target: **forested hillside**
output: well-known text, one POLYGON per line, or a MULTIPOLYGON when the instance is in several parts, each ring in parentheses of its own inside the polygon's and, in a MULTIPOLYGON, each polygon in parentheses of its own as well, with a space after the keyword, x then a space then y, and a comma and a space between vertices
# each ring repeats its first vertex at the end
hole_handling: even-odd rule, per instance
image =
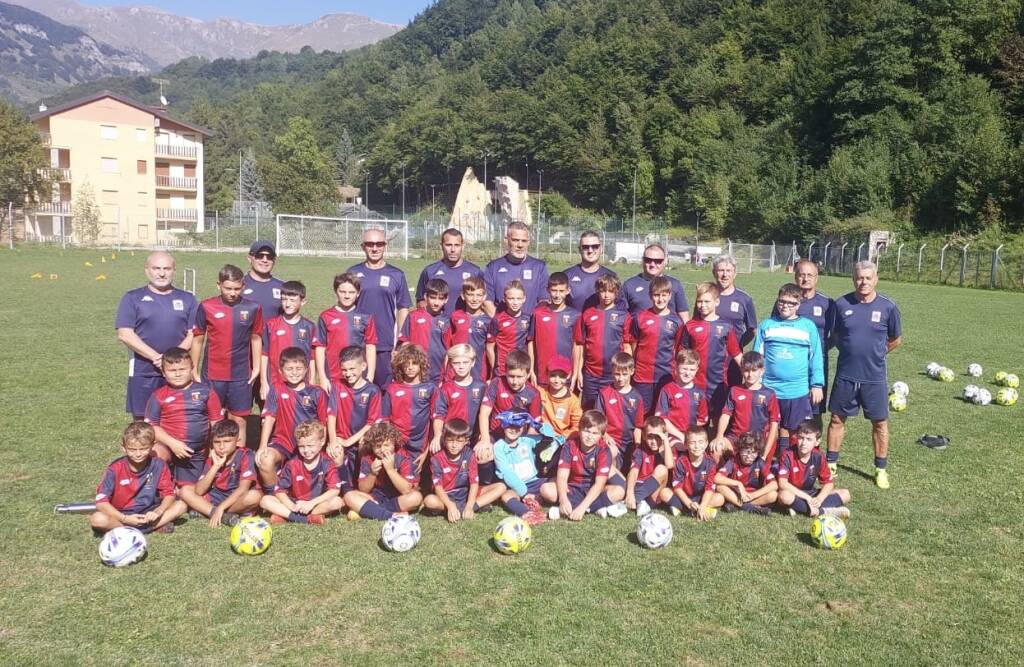
MULTIPOLYGON (((281 136, 306 126, 287 122, 294 116, 308 117, 324 157, 331 159, 345 130, 366 158, 374 185, 391 194, 405 164, 407 183, 421 185, 456 180, 467 163, 479 168, 486 149, 491 170, 521 174, 524 161, 544 170, 544 188, 558 190, 579 206, 620 215, 630 210, 635 169, 639 212, 691 224, 699 211, 702 228, 737 238, 809 237, 826 224, 915 225, 921 232, 1022 228, 1022 134, 1024 130, 1024 47, 1020 0, 851 0, 846 2, 818 0, 441 0, 391 39, 349 54, 264 54, 250 61, 185 61, 163 72, 191 119, 218 131, 209 149, 210 202, 230 201, 239 150, 252 146, 263 167, 282 161, 281 136)), ((139 96, 137 81, 103 83, 139 96)))

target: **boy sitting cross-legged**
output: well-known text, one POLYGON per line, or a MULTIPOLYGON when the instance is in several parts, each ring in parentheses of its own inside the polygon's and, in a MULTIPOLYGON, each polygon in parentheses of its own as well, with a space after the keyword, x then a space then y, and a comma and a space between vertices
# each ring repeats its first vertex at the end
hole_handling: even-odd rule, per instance
POLYGON ((795 450, 788 450, 781 457, 777 476, 779 489, 778 501, 781 506, 789 508, 791 515, 802 513, 813 517, 822 514, 832 514, 844 519, 851 515, 847 506, 851 493, 846 489, 835 489, 830 468, 819 448, 820 429, 813 420, 806 420, 795 431, 796 441, 795 450))
POLYGON ((756 432, 747 432, 738 437, 734 455, 719 468, 715 478, 716 490, 726 499, 725 510, 740 508, 748 512, 766 516, 777 499, 778 484, 770 466, 761 455, 762 447, 761 435, 756 432))
POLYGON ((627 512, 623 500, 626 482, 615 469, 611 452, 604 439, 607 423, 605 416, 596 410, 588 410, 582 416, 578 433, 566 441, 561 450, 555 481, 546 482, 541 488, 541 496, 554 506, 549 509, 549 519, 564 517, 572 521, 580 521, 588 511, 603 517, 619 517, 627 512))
POLYGON ((345 506, 340 496, 341 482, 338 469, 328 456, 323 456, 323 450, 326 443, 326 427, 318 421, 310 420, 301 423, 296 427, 294 433, 297 446, 297 456, 286 461, 280 471, 273 495, 264 495, 260 503, 261 508, 272 514, 271 524, 281 524, 287 521, 322 525, 325 520, 323 516, 341 511, 345 506))
POLYGON ((391 422, 382 422, 372 425, 364 436, 361 445, 361 455, 357 488, 345 494, 345 503, 350 508, 349 519, 365 518, 387 520, 396 514, 416 511, 421 505, 423 496, 417 489, 417 474, 413 457, 403 447, 404 440, 401 432, 391 422))
POLYGON ((450 523, 474 518, 475 513, 500 498, 505 491, 505 485, 499 482, 480 488, 477 462, 472 448, 468 447, 471 431, 469 424, 458 418, 447 421, 443 426, 442 449, 430 458, 433 492, 424 497, 424 509, 437 513, 444 513, 450 523))
POLYGON ((209 525, 214 528, 222 524, 232 526, 237 523, 240 515, 253 513, 259 506, 261 494, 253 485, 257 480, 254 464, 253 452, 240 446, 238 425, 234 421, 226 419, 215 423, 211 431, 211 449, 201 477, 195 484, 182 486, 179 490, 179 498, 191 509, 209 518, 209 525))

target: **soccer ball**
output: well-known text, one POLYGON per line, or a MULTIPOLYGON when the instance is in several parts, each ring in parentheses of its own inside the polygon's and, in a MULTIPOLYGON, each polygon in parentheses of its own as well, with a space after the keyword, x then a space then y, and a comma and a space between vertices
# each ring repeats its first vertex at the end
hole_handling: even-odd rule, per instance
POLYGON ((842 548, 845 544, 847 539, 847 532, 845 524, 840 518, 832 515, 820 515, 813 520, 810 531, 810 535, 815 544, 820 548, 828 550, 834 550, 842 548))
POLYGON ((509 555, 520 553, 526 550, 532 542, 532 529, 521 517, 507 517, 500 521, 495 530, 493 536, 495 547, 503 554, 509 555))
POLYGON ((242 555, 255 556, 264 553, 270 546, 272 539, 272 528, 268 521, 261 517, 243 517, 231 530, 229 539, 232 550, 236 553, 242 555))
POLYGON ((381 531, 381 540, 385 548, 389 551, 401 553, 409 551, 418 544, 421 536, 421 530, 416 518, 410 515, 395 515, 386 521, 381 531))
POLYGON ((963 392, 963 396, 964 400, 973 400, 979 392, 979 387, 973 384, 969 384, 964 388, 963 392))
POLYGON ((929 376, 933 378, 937 377, 938 372, 941 368, 941 365, 935 362, 929 362, 926 367, 926 372, 929 376))
POLYGON ((938 374, 938 379, 943 382, 953 382, 955 378, 955 373, 951 369, 943 367, 940 370, 938 374))
POLYGON ((657 549, 665 547, 670 543, 673 536, 673 529, 670 521, 663 515, 652 512, 643 516, 639 521, 636 533, 638 541, 645 547, 651 549, 657 549))
POLYGON ((983 374, 983 369, 981 365, 976 363, 971 363, 967 368, 967 374, 972 377, 981 377, 983 374))
POLYGON ((906 382, 898 381, 893 384, 891 390, 891 394, 899 395, 905 397, 909 395, 909 387, 906 382))
POLYGON ((900 394, 894 393, 889 395, 889 406, 892 411, 897 412, 902 412, 906 410, 908 406, 907 396, 900 394))
POLYGON ((103 537, 99 545, 99 555, 104 565, 112 567, 123 567, 131 565, 142 560, 147 555, 147 543, 144 534, 136 528, 121 526, 108 531, 103 537))
POLYGON ((1015 374, 1007 374, 1004 383, 1006 387, 1017 389, 1020 385, 1019 377, 1015 374))
POLYGON ((1000 385, 1004 385, 1008 374, 1006 371, 998 371, 995 375, 995 380, 996 384, 1000 385))
POLYGON ((1005 406, 1011 406, 1015 404, 1019 397, 1018 392, 1015 388, 1005 387, 998 391, 995 397, 995 402, 1000 405, 1005 406))
POLYGON ((983 406, 991 404, 992 399, 992 395, 988 390, 983 388, 979 388, 972 401, 977 405, 983 406))

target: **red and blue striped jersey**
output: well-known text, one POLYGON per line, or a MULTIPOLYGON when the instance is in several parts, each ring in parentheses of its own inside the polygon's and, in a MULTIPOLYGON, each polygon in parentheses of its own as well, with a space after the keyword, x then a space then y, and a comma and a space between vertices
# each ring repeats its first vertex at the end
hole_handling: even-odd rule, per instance
POLYGON ((343 348, 350 346, 364 347, 368 344, 376 345, 378 340, 375 320, 372 315, 354 310, 343 311, 336 306, 322 312, 318 319, 316 336, 313 343, 314 347, 324 347, 327 372, 332 385, 340 381, 341 375, 339 355, 343 348))
POLYGON ((642 426, 646 408, 643 399, 635 387, 630 387, 629 391, 624 394, 613 386, 609 385, 601 388, 595 401, 594 409, 604 413, 607 419, 607 433, 619 446, 620 451, 625 454, 634 444, 634 429, 642 426))
POLYGON ((744 466, 735 457, 728 460, 717 472, 733 480, 740 481, 748 492, 757 490, 775 479, 770 466, 763 458, 759 457, 748 466, 744 466))
POLYGON ((453 460, 445 448, 432 456, 430 464, 431 468, 432 482, 435 487, 439 486, 448 492, 458 489, 468 489, 473 484, 479 484, 478 465, 477 460, 472 448, 467 446, 453 460))
POLYGON ((418 345, 426 352, 428 363, 426 379, 436 384, 440 382, 448 348, 451 346, 452 335, 450 318, 446 314, 432 315, 424 308, 417 308, 411 312, 405 320, 399 338, 399 343, 412 343, 418 345))
POLYGON ((271 386, 261 417, 271 417, 275 420, 272 440, 283 446, 290 452, 295 452, 297 443, 294 436, 294 430, 303 421, 314 420, 326 424, 328 412, 328 401, 326 393, 320 387, 305 383, 302 389, 295 389, 282 382, 271 386))
POLYGON ((209 385, 199 382, 194 382, 184 388, 175 389, 165 385, 155 390, 148 400, 145 411, 145 422, 155 426, 159 426, 170 436, 187 444, 206 448, 211 424, 222 418, 222 406, 218 396, 209 385))
POLYGON ((108 502, 116 509, 126 514, 136 514, 145 513, 156 508, 163 498, 174 495, 175 491, 173 479, 167 464, 156 456, 152 456, 140 471, 133 470, 127 457, 118 458, 108 466, 96 490, 95 503, 108 502))
POLYGON ((580 312, 567 306, 557 312, 552 310, 546 302, 539 305, 534 311, 529 328, 528 340, 534 342, 535 360, 535 373, 539 384, 546 385, 548 378, 548 365, 553 358, 560 356, 572 362, 574 345, 573 336, 580 312))
POLYGON ((386 388, 383 400, 383 414, 402 434, 407 441, 406 448, 410 454, 417 456, 422 452, 426 444, 430 429, 433 404, 438 390, 437 385, 427 382, 416 384, 409 384, 393 381, 386 388))
POLYGON ((226 381, 247 381, 252 371, 251 358, 251 335, 260 335, 263 326, 262 311, 257 303, 243 299, 233 305, 227 305, 219 295, 202 301, 197 312, 193 334, 206 336, 206 348, 201 370, 202 377, 207 380, 226 381))
POLYGON ((676 382, 672 381, 662 387, 661 392, 658 397, 654 414, 671 422, 676 428, 685 433, 687 429, 693 426, 704 425, 708 423, 708 408, 706 392, 696 387, 684 388, 676 382))
POLYGON ((569 438, 561 449, 558 465, 558 470, 569 469, 568 484, 573 485, 593 485, 599 476, 609 476, 612 466, 612 459, 610 450, 603 440, 589 450, 583 451, 578 434, 569 438))
POLYGON ((377 385, 363 379, 363 385, 357 389, 350 387, 342 382, 332 384, 332 390, 328 402, 328 415, 336 417, 336 433, 339 438, 347 439, 367 425, 380 422, 383 417, 383 403, 380 390, 377 385))
POLYGON ((274 494, 284 492, 294 501, 310 500, 319 496, 329 490, 341 488, 341 479, 338 469, 330 458, 320 454, 312 468, 307 467, 302 459, 298 457, 290 458, 284 463, 279 472, 274 494))
POLYGON ((742 353, 734 327, 724 320, 712 321, 691 319, 682 327, 679 346, 694 350, 700 356, 700 364, 693 383, 712 394, 717 387, 726 380, 730 359, 742 353))
MULTIPOLYGON (((395 468, 399 475, 415 486, 417 482, 417 474, 415 469, 414 458, 408 451, 402 449, 395 451, 394 462, 395 468)), ((383 467, 376 475, 373 488, 384 492, 387 497, 394 498, 400 495, 393 482, 383 467)), ((362 456, 360 460, 358 480, 364 480, 372 475, 372 465, 376 456, 371 452, 362 456)))
POLYGON ((467 344, 472 347, 476 355, 472 373, 473 377, 486 381, 490 377, 486 354, 486 345, 491 324, 492 318, 481 310, 478 314, 471 315, 462 310, 457 310, 451 315, 452 335, 451 344, 467 344))
POLYGON ((583 346, 584 372, 593 377, 611 379, 611 359, 615 354, 625 349, 624 344, 631 341, 631 319, 628 313, 615 309, 608 310, 596 308, 588 308, 577 321, 574 333, 574 343, 583 346))
POLYGON ((772 423, 780 424, 781 420, 779 405, 775 391, 765 386, 757 390, 753 390, 740 386, 734 386, 730 388, 722 414, 731 415, 728 431, 729 435, 738 435, 749 432, 754 432, 767 435, 772 423))
POLYGON ((516 317, 503 310, 496 313, 489 326, 487 341, 495 343, 495 361, 494 376, 503 376, 505 372, 505 359, 509 353, 515 350, 527 351, 528 336, 530 329, 530 315, 523 311, 516 317))
POLYGON ((479 411, 483 401, 487 386, 483 381, 473 378, 467 386, 460 385, 453 380, 447 381, 441 385, 437 393, 432 415, 432 419, 440 419, 446 422, 453 419, 463 419, 468 423, 475 437, 478 427, 478 421, 479 411))
POLYGON ((518 392, 513 392, 507 383, 504 377, 495 377, 487 386, 484 397, 483 404, 492 407, 489 422, 489 428, 492 433, 498 432, 500 423, 497 416, 502 412, 509 410, 523 411, 528 413, 536 419, 540 419, 542 412, 541 395, 537 388, 528 383, 518 392))
POLYGON ((672 485, 673 489, 682 488, 685 494, 692 499, 703 494, 706 490, 715 491, 714 478, 717 472, 716 465, 710 457, 705 456, 699 464, 695 465, 691 462, 688 456, 684 455, 678 457, 673 473, 672 485))
POLYGON ((316 327, 313 322, 306 318, 300 316, 294 323, 289 323, 283 315, 272 318, 266 322, 262 331, 262 356, 267 358, 268 373, 271 385, 283 381, 280 371, 280 354, 289 347, 297 347, 303 350, 306 355, 307 361, 312 358, 312 349, 316 334, 316 327))
POLYGON ((782 454, 779 464, 777 476, 780 480, 787 479, 792 485, 805 492, 812 492, 818 483, 822 485, 832 482, 831 470, 819 448, 814 448, 806 461, 802 461, 795 450, 787 450, 782 454))
MULTIPOLYGON (((256 476, 253 451, 240 446, 235 451, 230 460, 225 463, 217 473, 210 488, 229 493, 234 492, 242 481, 256 480, 256 476)), ((208 457, 204 465, 202 476, 206 475, 212 467, 212 458, 208 457)))
POLYGON ((664 464, 664 455, 660 452, 654 452, 645 447, 637 447, 633 451, 630 470, 638 470, 637 484, 642 483, 652 476, 657 466, 664 464))
POLYGON ((678 315, 672 311, 662 316, 648 309, 633 314, 631 324, 631 337, 635 345, 634 355, 635 367, 633 382, 653 384, 671 376, 674 363, 674 354, 682 323, 678 315))

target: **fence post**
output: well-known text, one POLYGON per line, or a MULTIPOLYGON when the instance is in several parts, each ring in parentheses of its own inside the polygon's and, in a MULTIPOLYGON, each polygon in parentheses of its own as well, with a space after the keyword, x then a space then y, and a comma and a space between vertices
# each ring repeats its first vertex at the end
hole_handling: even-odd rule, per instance
POLYGON ((920 246, 918 254, 917 273, 917 281, 920 282, 921 278, 923 252, 928 243, 924 243, 920 246))
POLYGON ((219 210, 215 212, 215 249, 219 251, 219 210))
POLYGON ((974 287, 977 288, 979 283, 980 275, 980 252, 976 252, 976 269, 975 274, 974 287))
POLYGON ((867 243, 862 243, 858 246, 857 253, 857 261, 859 262, 863 260, 863 249, 866 244, 867 243))
POLYGON ((1000 250, 1003 248, 1003 244, 1000 244, 993 253, 991 261, 990 278, 990 289, 996 289, 996 276, 998 268, 1000 250))
POLYGON ((828 255, 829 249, 833 242, 829 241, 829 242, 825 244, 823 257, 822 264, 826 272, 829 272, 828 263, 828 255))
POLYGON ((962 256, 960 269, 959 282, 959 286, 963 286, 964 284, 966 268, 967 256, 967 251, 969 247, 969 242, 963 246, 962 252, 962 256))
POLYGON ((817 241, 811 241, 808 247, 807 256, 808 260, 813 262, 813 248, 816 242, 817 241))
POLYGON ((941 284, 945 284, 944 271, 944 256, 946 251, 951 244, 947 243, 942 247, 940 254, 940 267, 939 280, 941 284))
POLYGON ((905 244, 901 243, 898 247, 896 266, 896 279, 899 280, 901 271, 901 258, 902 250, 905 244))
POLYGON ((841 247, 841 254, 838 267, 838 273, 844 273, 845 255, 845 250, 849 243, 845 241, 841 247))
POLYGON ((728 254, 734 257, 733 252, 733 244, 731 240, 732 239, 727 239, 728 254))
POLYGON ((776 244, 774 240, 771 243, 770 262, 769 260, 770 265, 769 267, 772 274, 775 270, 776 256, 776 244))

